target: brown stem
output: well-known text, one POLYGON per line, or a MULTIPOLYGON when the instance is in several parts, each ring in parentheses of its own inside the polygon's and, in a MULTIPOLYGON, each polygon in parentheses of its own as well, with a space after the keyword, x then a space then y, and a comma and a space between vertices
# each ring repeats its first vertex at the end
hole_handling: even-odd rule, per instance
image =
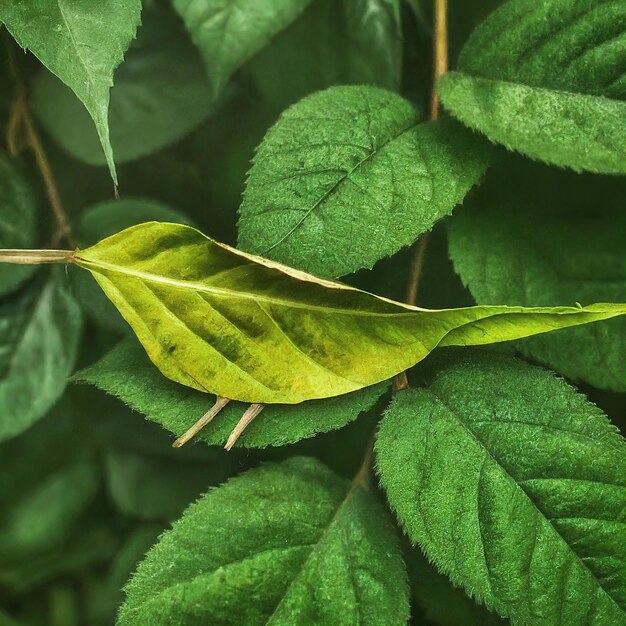
POLYGON ((440 101, 435 88, 435 84, 438 78, 447 72, 448 68, 448 39, 447 16, 447 0, 435 0, 434 31, 434 48, 433 87, 431 97, 431 110, 430 117, 433 121, 439 117, 440 105, 440 101))
POLYGON ((259 403, 255 403, 250 405, 243 415, 242 417, 230 434, 224 448, 228 451, 230 451, 244 431, 249 425, 260 413, 264 408, 266 404, 259 403))
POLYGON ((211 422, 214 418, 230 401, 230 400, 217 395, 214 405, 193 425, 182 435, 174 441, 172 445, 174 448, 178 448, 186 444, 192 439, 207 425, 211 422))
POLYGON ((59 263, 72 263, 75 258, 75 252, 72 250, 60 250, 38 249, 34 250, 22 249, 5 249, 0 251, 0 263, 21 264, 33 265, 59 263))
POLYGON ((419 240, 416 246, 415 251, 410 263, 409 272, 409 276, 407 281, 406 302, 412 305, 416 304, 419 291, 419 287, 423 270, 425 255, 428 244, 428 237, 426 233, 419 240))

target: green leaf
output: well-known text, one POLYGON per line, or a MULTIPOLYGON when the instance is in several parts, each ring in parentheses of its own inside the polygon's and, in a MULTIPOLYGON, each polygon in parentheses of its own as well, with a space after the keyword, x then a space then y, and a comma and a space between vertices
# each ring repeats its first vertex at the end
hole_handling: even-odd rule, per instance
MULTIPOLYGON (((121 343, 98 362, 76 374, 75 380, 89 383, 119 398, 131 407, 178 436, 182 435, 213 405, 215 398, 199 392, 194 392, 180 385, 165 379, 151 363, 143 350, 134 340, 128 339, 121 343)), ((263 412, 243 433, 237 444, 244 447, 257 448, 290 444, 317 434, 344 427, 362 413, 371 409, 386 390, 388 385, 381 384, 330 399, 315 400, 294 405, 269 405, 263 412)), ((223 445, 245 410, 245 405, 231 402, 221 413, 219 417, 203 429, 196 439, 211 445, 223 445)))
POLYGON ((121 63, 124 54, 134 36, 140 20, 141 0, 100 0, 96 3, 86 0, 52 0, 44 2, 16 2, 12 0, 0 0, 0 19, 21 47, 29 49, 46 67, 69 87, 84 105, 94 122, 113 180, 118 183, 109 135, 108 116, 109 90, 113 83, 113 71, 121 63))
POLYGON ((484 144, 450 120, 420 124, 418 113, 412 104, 395 94, 376 87, 334 87, 306 98, 287 110, 269 132, 257 150, 240 209, 239 244, 241 248, 325 277, 335 277, 366 267, 410 244, 422 233, 428 231, 437 220, 449 214, 481 176, 487 167, 489 153, 484 144))
POLYGON ((278 113, 307 95, 332 86, 349 84, 372 85, 394 90, 400 87, 402 63, 402 45, 400 7, 400 0, 316 0, 310 4, 295 21, 249 62, 246 68, 265 104, 278 113))
MULTIPOLYGON (((16 165, 5 156, 0 153, 0 248, 27 248, 34 247, 37 242, 37 203, 35 195, 29 182, 22 174, 16 165)), ((0 296, 5 295, 16 288, 32 275, 34 267, 25 266, 7 266, 0 266, 0 296)))
MULTIPOLYGON (((626 186, 622 179, 608 179, 543 169, 536 166, 521 168, 508 163, 492 171, 486 183, 465 209, 456 214, 448 225, 450 253, 457 271, 479 304, 503 303, 528 306, 626 300, 626 258, 624 252, 626 237, 623 200, 626 194, 626 186)), ((522 341, 519 346, 523 352, 550 365, 571 379, 582 380, 595 386, 620 391, 626 391, 626 322, 615 320, 601 326, 571 329, 522 341)))
POLYGON ((383 381, 417 363, 438 345, 478 345, 520 338, 560 328, 618 316, 626 313, 626 304, 604 304, 591 306, 525 309, 520 307, 476 307, 431 311, 393 302, 340 284, 325 281, 268 260, 246 254, 212 240, 189 226, 152 222, 130 228, 72 256, 72 262, 90 271, 133 329, 150 357, 165 376, 191 388, 246 402, 295 404, 303 401, 340 395, 383 381))
POLYGON ((368 490, 360 485, 351 486, 313 459, 295 458, 280 464, 268 464, 231 480, 188 508, 182 517, 148 554, 126 587, 127 599, 119 612, 118 626, 205 623, 241 626, 291 624, 342 625, 405 625, 408 618, 408 609, 406 577, 394 532, 386 513, 368 490))
POLYGON ((179 516, 187 505, 194 501, 210 486, 218 483, 226 478, 224 469, 189 463, 142 455, 121 449, 107 451, 105 459, 107 487, 112 500, 119 510, 127 516, 143 520, 172 520, 179 516))
MULTIPOLYGON (((191 220, 184 214, 154 201, 131 198, 127 199, 101 202, 89 208, 82 213, 76 227, 76 238, 81 247, 91 246, 100 240, 128 227, 151 220, 164 221, 192 225, 191 220)), ((132 332, 117 310, 90 277, 83 272, 71 268, 70 276, 76 297, 86 314, 100 326, 121 334, 128 334, 132 332)))
POLYGON ((63 391, 73 367, 79 341, 81 322, 80 309, 65 287, 62 272, 53 272, 43 286, 35 285, 17 300, 0 307, 0 441, 13 437, 25 430, 51 408, 63 391))
MULTIPOLYGON (((138 33, 138 39, 131 47, 124 62, 115 74, 115 86, 111 89, 109 119, 111 140, 117 164, 134 160, 157 151, 183 137, 196 127, 212 113, 216 105, 211 88, 206 78, 203 65, 191 43, 184 38, 184 34, 172 28, 171 21, 148 12, 138 33)), ((41 123, 60 145, 73 156, 89 164, 102 165, 106 163, 96 132, 84 108, 69 89, 47 72, 41 72, 34 78, 33 107, 41 123)))
POLYGON ((448 360, 435 365, 428 387, 398 394, 383 419, 376 445, 379 472, 391 504, 410 538, 419 544, 436 566, 474 597, 521 625, 567 624, 626 625, 626 443, 599 409, 553 374, 511 358, 487 353, 470 355, 452 355, 448 360))
POLYGON ((492 14, 476 29, 463 49, 459 63, 460 73, 454 72, 443 77, 438 84, 438 90, 445 106, 465 124, 484 133, 490 139, 533 158, 552 164, 599 173, 626 174, 626 83, 623 72, 623 61, 626 56, 626 6, 622 0, 555 0, 549 3, 541 3, 534 0, 510 0, 492 14))
POLYGON ((222 93, 230 77, 238 68, 266 45, 272 37, 289 25, 312 0, 283 0, 277 3, 273 0, 173 0, 174 6, 182 17, 193 40, 203 56, 214 94, 218 96, 222 93))

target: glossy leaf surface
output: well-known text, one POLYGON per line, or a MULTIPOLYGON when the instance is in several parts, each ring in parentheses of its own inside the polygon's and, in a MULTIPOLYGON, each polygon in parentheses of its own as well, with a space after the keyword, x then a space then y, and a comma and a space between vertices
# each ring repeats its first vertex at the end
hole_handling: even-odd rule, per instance
POLYGON ((384 380, 424 359, 437 345, 478 345, 520 338, 568 326, 615 317, 626 313, 626 305, 602 304, 593 306, 526 309, 519 307, 477 307, 431 311, 403 305, 340 284, 325 281, 259 257, 254 257, 213 241, 191 227, 151 221, 125 230, 84 251, 77 251, 73 262, 90 271, 129 323, 152 360, 166 377, 195 389, 246 402, 281 403, 291 404, 350 392, 384 380))

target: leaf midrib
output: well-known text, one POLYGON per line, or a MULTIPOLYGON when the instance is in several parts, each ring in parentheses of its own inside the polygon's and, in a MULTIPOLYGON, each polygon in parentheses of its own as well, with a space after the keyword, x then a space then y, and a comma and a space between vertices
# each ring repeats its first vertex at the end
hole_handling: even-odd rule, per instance
POLYGON ((603 586, 595 574, 561 534, 553 524, 553 519, 549 517, 543 512, 539 506, 522 486, 495 457, 490 450, 478 437, 464 421, 458 413, 450 406, 446 402, 442 397, 435 392, 431 386, 426 391, 432 395, 456 420, 462 427, 465 432, 471 437, 509 480, 521 490, 540 516, 547 521, 554 533, 567 547, 570 553, 572 553, 580 564, 591 576, 601 590, 622 613, 626 614, 626 610, 621 606, 603 586))

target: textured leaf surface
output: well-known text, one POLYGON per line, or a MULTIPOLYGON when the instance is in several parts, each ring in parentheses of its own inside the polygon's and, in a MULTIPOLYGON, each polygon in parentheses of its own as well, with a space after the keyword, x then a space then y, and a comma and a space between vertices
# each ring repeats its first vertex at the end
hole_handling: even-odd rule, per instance
MULTIPOLYGON (((14 164, 5 156, 0 154, 0 248, 27 248, 34 247, 37 242, 37 201, 29 183, 14 164)), ((6 265, 0 267, 0 295, 4 295, 14 289, 33 273, 33 268, 26 266, 14 266, 6 265)))
POLYGON ((239 244, 241 248, 322 276, 335 277, 366 267, 410 244, 442 217, 449 214, 481 176, 488 165, 488 150, 485 144, 449 119, 421 125, 416 108, 399 96, 377 87, 334 87, 306 98, 285 112, 267 135, 257 150, 240 209, 239 244))
POLYGON ((117 180, 109 134, 108 118, 109 90, 113 83, 113 72, 122 60, 125 52, 134 36, 140 20, 141 0, 100 0, 95 3, 88 0, 52 0, 44 2, 16 2, 12 0, 0 0, 0 19, 21 46, 28 49, 54 74, 73 90, 88 111, 94 122, 113 180, 117 180))
POLYGON ((614 304, 556 308, 476 307, 430 311, 397 303, 339 284, 319 279, 268 260, 246 254, 212 240, 189 226, 151 222, 124 230, 86 250, 75 252, 74 263, 90 271, 129 323, 152 360, 166 377, 189 387, 240 401, 290 404, 347 393, 387 379, 420 361, 438 345, 477 345, 515 339, 568 326, 615 317, 626 313, 626 305, 614 304))
POLYGON ((376 445, 379 472, 391 504, 412 540, 420 543, 430 559, 466 591, 516 623, 526 625, 563 624, 626 625, 626 443, 600 410, 551 373, 508 357, 479 353, 469 356, 465 353, 437 365, 427 388, 399 393, 384 417, 376 445))
MULTIPOLYGON (((583 178, 568 172, 545 172, 537 166, 520 171, 506 165, 494 170, 485 185, 466 208, 453 217, 449 225, 450 253, 457 271, 479 304, 501 303, 530 306, 583 303, 605 300, 623 302, 626 298, 626 220, 623 203, 626 187, 622 179, 610 179, 587 176, 583 178)), ((572 329, 529 339, 518 346, 523 352, 550 365, 569 378, 582 380, 595 386, 626 392, 626 322, 615 320, 599 326, 572 329)))
POLYGON ((265 46, 274 35, 289 25, 308 4, 311 0, 283 0, 279 2, 272 0, 174 0, 173 4, 183 19, 196 45, 203 56, 210 81, 217 96, 222 92, 232 74, 246 61, 265 46))
MULTIPOLYGON (((132 198, 120 200, 102 202, 87 209, 82 213, 76 227, 76 238, 81 247, 91 246, 100 240, 131 226, 144 222, 154 220, 185 224, 191 224, 189 218, 183 214, 157 202, 132 198)), ((82 308, 98 325, 121 334, 128 334, 132 332, 117 310, 105 296, 88 274, 70 267, 70 275, 75 294, 82 308)))
POLYGON ((62 273, 53 272, 44 286, 36 285, 24 294, 18 301, 3 305, 0 309, 0 441, 14 436, 25 430, 48 410, 60 396, 73 367, 79 340, 81 324, 80 309, 64 285, 62 273))
MULTIPOLYGON (((138 37, 129 50, 124 62, 115 74, 115 83, 110 92, 109 122, 112 147, 118 164, 133 160, 157 151, 183 137, 209 116, 216 106, 202 62, 192 44, 176 29, 157 16, 147 13, 138 32, 138 37)), ((57 142, 73 156, 90 164, 101 165, 106 163, 97 135, 87 113, 71 91, 46 71, 36 76, 33 89, 33 107, 40 121, 57 142)))
POLYGON ((408 618, 407 587, 404 570, 393 529, 385 513, 372 494, 362 487, 351 488, 316 460, 295 457, 279 465, 266 465, 231 480, 188 508, 183 516, 149 553, 126 588, 128 599, 120 610, 118 626, 181 625, 194 622, 241 626, 292 624, 343 625, 404 625, 408 618))
MULTIPOLYGON (((129 339, 121 343, 101 360, 76 374, 75 379, 89 383, 116 397, 179 437, 198 420, 213 405, 215 398, 199 392, 195 392, 164 378, 149 360, 144 351, 134 340, 129 339)), ((333 398, 309 401, 295 405, 269 405, 263 412, 244 432, 236 444, 245 447, 260 448, 290 444, 319 433, 341 428, 354 420, 362 413, 372 408, 389 386, 382 384, 333 398)), ((213 422, 203 429, 196 439, 212 445, 223 445, 245 410, 245 405, 238 403, 230 403, 213 422)))
POLYGON ((459 64, 461 72, 448 74, 439 82, 439 92, 446 107, 465 124, 484 133, 491 139, 526 155, 552 164, 601 173, 626 173, 626 81, 623 71, 626 54, 626 6, 622 0, 555 0, 546 4, 529 0, 509 0, 476 29, 462 52, 459 64))

